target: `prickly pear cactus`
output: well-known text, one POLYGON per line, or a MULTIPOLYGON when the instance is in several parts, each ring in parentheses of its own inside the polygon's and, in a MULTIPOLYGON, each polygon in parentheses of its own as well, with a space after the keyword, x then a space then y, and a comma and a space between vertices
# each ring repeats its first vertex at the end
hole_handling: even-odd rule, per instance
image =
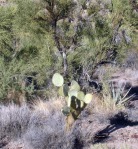
POLYGON ((67 104, 67 106, 62 109, 63 114, 67 116, 67 117, 71 115, 75 119, 73 120, 77 119, 81 112, 82 111, 83 111, 86 106, 86 105, 90 103, 92 99, 92 95, 90 94, 86 94, 86 96, 82 90, 81 92, 81 88, 79 84, 74 80, 71 81, 71 85, 69 86, 66 84, 64 84, 64 78, 59 73, 55 73, 52 78, 52 81, 55 86, 60 87, 59 90, 59 95, 65 97, 67 104))

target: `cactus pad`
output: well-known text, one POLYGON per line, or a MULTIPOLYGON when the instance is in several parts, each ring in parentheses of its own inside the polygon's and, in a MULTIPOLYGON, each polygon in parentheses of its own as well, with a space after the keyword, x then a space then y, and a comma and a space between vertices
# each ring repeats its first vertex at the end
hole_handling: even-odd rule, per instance
POLYGON ((72 80, 71 83, 70 90, 73 90, 80 91, 80 85, 74 80, 72 80))
POLYGON ((85 96, 83 92, 81 91, 79 91, 77 95, 77 98, 82 101, 83 101, 85 96))
POLYGON ((67 84, 65 84, 59 88, 59 95, 64 97, 68 96, 68 94, 69 88, 67 84))
POLYGON ((87 104, 91 102, 92 98, 92 94, 86 94, 84 98, 84 102, 87 104))
POLYGON ((66 84, 63 85, 63 90, 64 96, 68 96, 69 88, 70 87, 66 84))
POLYGON ((70 108, 68 107, 63 107, 62 112, 65 116, 69 115, 70 113, 70 108))
POLYGON ((55 86, 59 87, 63 85, 64 81, 64 80, 62 76, 63 75, 58 74, 60 73, 55 73, 52 78, 52 82, 55 86))
POLYGON ((75 96, 77 99, 78 93, 78 91, 76 90, 70 90, 68 93, 69 98, 70 97, 75 96))
POLYGON ((81 105, 80 103, 80 108, 83 108, 85 104, 83 101, 80 101, 81 105))

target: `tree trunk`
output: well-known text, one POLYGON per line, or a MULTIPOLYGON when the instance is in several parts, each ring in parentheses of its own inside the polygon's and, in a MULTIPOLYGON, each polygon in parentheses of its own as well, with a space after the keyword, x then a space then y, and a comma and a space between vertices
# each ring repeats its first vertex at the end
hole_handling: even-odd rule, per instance
POLYGON ((61 46, 59 39, 57 35, 57 29, 56 20, 53 25, 53 29, 54 31, 53 35, 56 46, 61 55, 62 55, 63 63, 64 77, 68 76, 67 75, 68 64, 67 61, 67 56, 65 48, 64 48, 62 44, 61 46))
POLYGON ((64 74, 65 78, 67 75, 68 64, 67 61, 67 56, 65 52, 64 51, 62 55, 63 57, 63 62, 64 74))

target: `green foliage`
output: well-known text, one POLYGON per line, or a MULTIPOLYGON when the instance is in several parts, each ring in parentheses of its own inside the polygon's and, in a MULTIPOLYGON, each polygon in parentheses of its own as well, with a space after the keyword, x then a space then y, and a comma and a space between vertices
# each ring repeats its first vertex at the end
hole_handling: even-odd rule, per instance
POLYGON ((6 97, 7 95, 9 90, 15 89, 20 90, 21 88, 21 86, 19 84, 20 80, 23 75, 22 73, 22 75, 20 74, 19 76, 18 71, 20 70, 22 71, 23 70, 22 63, 21 61, 17 63, 18 62, 14 60, 12 61, 11 61, 10 65, 7 65, 7 63, 5 63, 3 58, 0 58, 0 86, 1 84, 0 93, 0 99, 2 99, 6 97))
POLYGON ((13 25, 13 21, 16 10, 16 7, 10 6, 12 7, 8 6, 10 7, 1 7, 0 5, 0 23, 1 21, 0 26, 0 50, 1 56, 2 54, 5 58, 9 58, 10 55, 13 54, 14 49, 13 44, 11 39, 15 38, 14 37, 13 28, 12 30, 13 25))
MULTIPOLYGON (((51 73, 59 71, 57 72, 63 73, 64 62, 67 61, 67 75, 64 79, 75 80, 79 80, 81 76, 85 75, 84 72, 91 76, 101 61, 115 61, 120 63, 125 56, 128 49, 131 48, 137 49, 137 20, 138 15, 134 7, 129 0, 96 1, 90 0, 91 1, 79 0, 76 2, 72 0, 35 0, 37 1, 29 0, 9 0, 5 6, 0 6, 0 45, 1 73, 4 69, 4 73, 1 76, 3 87, 1 93, 1 100, 8 94, 9 87, 18 89, 13 79, 7 79, 9 78, 13 78, 12 75, 18 75, 19 80, 23 80, 30 76, 31 76, 36 83, 36 85, 32 84, 26 87, 25 91, 28 92, 32 96, 42 95, 46 98, 46 91, 51 90, 52 87, 50 83, 51 73), (14 73, 11 68, 18 68, 14 73), (36 86, 36 90, 34 86, 36 86)), ((76 98, 81 100, 84 99, 84 95, 80 90, 80 86, 76 81, 72 81, 71 89, 65 84, 60 89, 60 93, 63 95, 68 96, 69 90, 76 90, 77 92, 76 98)), ((87 76, 85 81, 88 79, 87 76)))
POLYGON ((40 25, 40 24, 35 21, 35 16, 40 8, 37 3, 35 3, 31 0, 22 1, 20 0, 9 0, 7 6, 0 6, 0 22, 1 20, 0 29, 0 53, 1 65, 5 65, 0 69, 5 72, 1 78, 4 81, 0 81, 3 85, 0 98, 3 99, 7 96, 9 91, 13 89, 25 91, 27 93, 32 96, 35 92, 37 94, 41 89, 43 87, 41 94, 45 94, 46 91, 45 84, 51 74, 51 68, 57 64, 54 54, 54 43, 52 42, 51 35, 46 32, 40 25), (39 86, 40 90, 36 91, 33 82, 28 87, 28 85, 23 89, 18 89, 20 85, 17 86, 18 82, 26 80, 30 76, 36 83, 38 89, 39 86), (19 68, 14 73, 9 67, 14 68, 19 68), (16 82, 13 78, 12 75, 18 76, 16 82), (31 74, 36 74, 35 76, 31 74), (6 80, 5 82, 5 78, 7 78, 6 80), (10 78, 10 82, 9 79, 7 79, 10 78))

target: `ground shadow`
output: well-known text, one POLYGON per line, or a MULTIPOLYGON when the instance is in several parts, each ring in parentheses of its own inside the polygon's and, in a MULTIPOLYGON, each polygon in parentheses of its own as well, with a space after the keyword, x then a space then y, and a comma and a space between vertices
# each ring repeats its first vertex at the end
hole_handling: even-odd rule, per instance
POLYGON ((138 100, 138 86, 135 86, 131 88, 128 94, 128 97, 134 95, 134 97, 130 100, 138 100))
POLYGON ((110 120, 110 125, 109 125, 104 129, 96 133, 93 140, 94 145, 96 143, 100 143, 104 142, 108 139, 110 134, 115 131, 121 128, 123 128, 129 126, 134 126, 138 125, 138 122, 132 122, 128 120, 127 119, 127 115, 125 115, 125 114, 121 112, 122 113, 120 113, 116 115, 112 118, 110 120))

